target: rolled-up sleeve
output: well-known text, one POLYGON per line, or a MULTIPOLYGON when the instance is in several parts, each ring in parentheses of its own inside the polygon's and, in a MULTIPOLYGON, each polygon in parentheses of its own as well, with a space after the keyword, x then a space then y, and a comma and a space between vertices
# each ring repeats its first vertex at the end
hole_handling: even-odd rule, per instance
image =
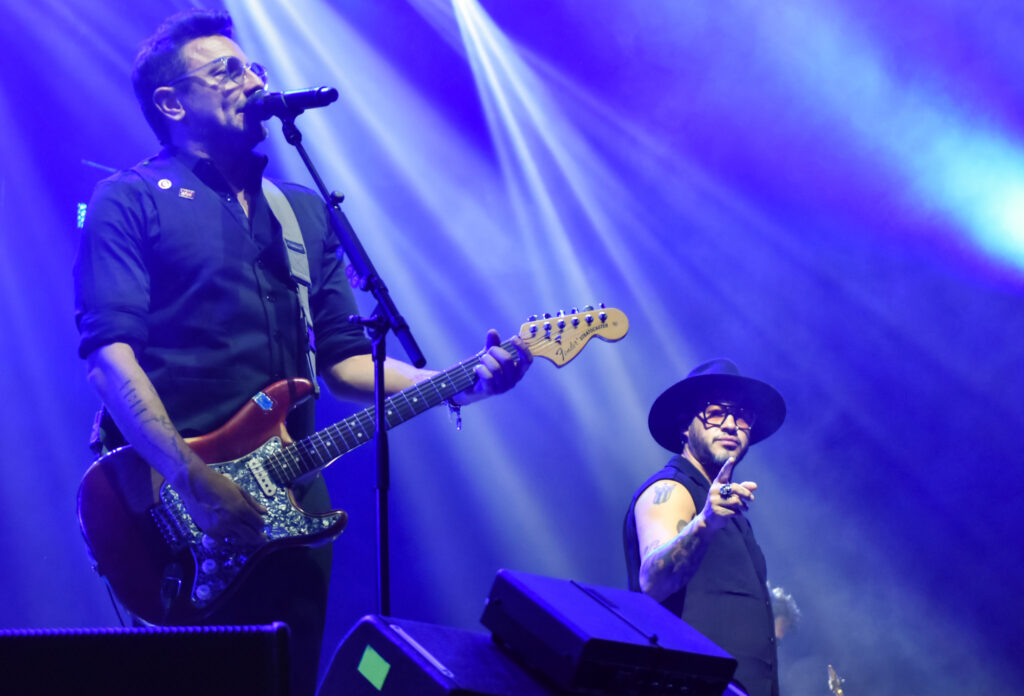
POLYGON ((148 340, 147 314, 149 309, 150 285, 145 259, 149 230, 155 227, 156 211, 147 193, 145 184, 134 174, 125 171, 99 183, 88 206, 85 222, 74 266, 75 318, 80 334, 79 354, 83 359, 101 346, 116 342, 128 343, 138 353, 148 340))

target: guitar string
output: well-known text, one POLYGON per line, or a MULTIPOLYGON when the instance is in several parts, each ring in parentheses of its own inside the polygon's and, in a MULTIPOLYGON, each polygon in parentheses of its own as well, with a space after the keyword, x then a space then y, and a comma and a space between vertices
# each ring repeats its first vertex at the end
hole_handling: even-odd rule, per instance
MULTIPOLYGON (((267 465, 279 483, 284 485, 369 441, 375 429, 375 407, 371 406, 309 436, 284 447, 267 459, 267 465), (316 441, 320 443, 325 455, 317 450, 316 441)), ((476 378, 472 368, 481 362, 482 352, 443 372, 393 395, 385 401, 385 419, 389 429, 441 403, 446 399, 472 385, 476 378), (423 390, 430 386, 434 398, 423 390), (452 386, 444 388, 449 381, 452 386)), ((515 350, 509 340, 501 346, 506 350, 515 350)))
MULTIPOLYGON (((316 433, 283 448, 267 458, 267 465, 279 483, 284 485, 298 477, 369 441, 375 429, 374 408, 370 407, 316 433), (317 449, 318 442, 322 451, 317 449)), ((443 394, 437 387, 436 382, 445 382, 451 374, 466 365, 461 363, 447 371, 390 397, 385 403, 390 407, 385 415, 389 429, 443 401, 443 394), (421 387, 427 384, 432 387, 437 399, 436 403, 431 403, 421 387), (410 393, 415 397, 410 400, 410 393)), ((465 386, 458 389, 453 394, 472 384, 472 380, 467 380, 465 386)), ((465 361, 469 363, 479 362, 479 356, 465 361)))
MULTIPOLYGON (((280 485, 287 485, 299 477, 325 465, 329 462, 370 441, 376 428, 375 407, 370 406, 307 437, 287 445, 267 458, 266 466, 280 485), (323 450, 323 455, 317 449, 317 442, 323 450)), ((477 378, 472 368, 481 363, 483 351, 424 381, 411 386, 385 399, 385 421, 390 429, 436 406, 472 385, 477 378), (434 391, 433 397, 422 390, 428 386, 434 391)), ((549 331, 544 338, 526 337, 535 353, 561 343, 551 338, 549 331)), ((515 349, 510 339, 499 345, 514 355, 515 349)))

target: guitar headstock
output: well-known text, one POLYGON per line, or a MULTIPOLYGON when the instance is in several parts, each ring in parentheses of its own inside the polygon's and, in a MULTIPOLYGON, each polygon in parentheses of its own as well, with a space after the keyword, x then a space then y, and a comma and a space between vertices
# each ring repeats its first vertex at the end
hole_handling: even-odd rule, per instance
POLYGON ((582 311, 573 310, 569 313, 559 312, 554 316, 546 314, 542 317, 532 317, 520 327, 519 336, 525 343, 533 356, 548 359, 560 368, 575 358, 592 338, 599 338, 608 342, 614 342, 623 338, 628 331, 628 320, 622 310, 601 306, 597 308, 587 307, 582 311))

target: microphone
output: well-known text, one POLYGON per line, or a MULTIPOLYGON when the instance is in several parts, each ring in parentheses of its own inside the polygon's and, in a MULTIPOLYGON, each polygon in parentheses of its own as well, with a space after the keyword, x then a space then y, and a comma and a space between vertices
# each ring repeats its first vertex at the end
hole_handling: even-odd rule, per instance
POLYGON ((266 120, 274 116, 283 118, 295 116, 307 109, 327 106, 338 99, 338 92, 335 88, 323 87, 294 90, 283 92, 268 92, 260 90, 252 94, 240 110, 254 115, 261 120, 266 120))

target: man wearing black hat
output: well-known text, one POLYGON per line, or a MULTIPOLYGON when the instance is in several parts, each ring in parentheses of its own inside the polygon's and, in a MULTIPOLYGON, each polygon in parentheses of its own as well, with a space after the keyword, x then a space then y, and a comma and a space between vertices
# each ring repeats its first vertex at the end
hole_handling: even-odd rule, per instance
POLYGON ((775 433, 785 417, 786 407, 781 395, 770 385, 741 375, 733 362, 718 358, 701 365, 658 397, 649 414, 649 429, 657 442, 677 455, 640 487, 632 499, 624 525, 624 540, 630 589, 649 594, 739 660, 734 679, 752 696, 777 696, 779 692, 774 626, 764 557, 743 514, 752 502, 758 485, 751 481, 733 482, 733 471, 751 445, 775 433))

